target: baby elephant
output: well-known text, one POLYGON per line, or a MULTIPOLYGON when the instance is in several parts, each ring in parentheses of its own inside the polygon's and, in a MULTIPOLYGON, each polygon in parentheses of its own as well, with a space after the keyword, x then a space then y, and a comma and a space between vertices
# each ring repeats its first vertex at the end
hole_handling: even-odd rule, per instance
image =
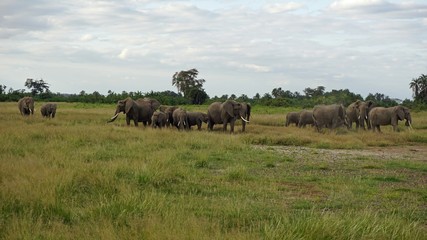
POLYGON ((191 127, 197 125, 198 130, 201 130, 202 122, 207 123, 208 121, 208 116, 206 113, 198 112, 187 112, 187 116, 189 128, 191 129, 191 127))
POLYGON ((300 116, 300 112, 289 112, 286 116, 285 126, 287 127, 291 124, 295 124, 297 127, 299 122, 300 116))
POLYGON ((41 113, 43 117, 52 118, 54 118, 56 113, 57 105, 54 103, 45 103, 41 108, 41 113))
POLYGON ((157 127, 161 128, 165 127, 168 120, 168 114, 167 114, 163 112, 159 112, 157 111, 153 113, 152 118, 152 126, 153 128, 157 128, 157 127))
POLYGON ((300 115, 298 125, 299 128, 305 128, 306 125, 309 124, 312 126, 314 126, 313 113, 313 111, 311 110, 302 110, 300 113, 300 115))

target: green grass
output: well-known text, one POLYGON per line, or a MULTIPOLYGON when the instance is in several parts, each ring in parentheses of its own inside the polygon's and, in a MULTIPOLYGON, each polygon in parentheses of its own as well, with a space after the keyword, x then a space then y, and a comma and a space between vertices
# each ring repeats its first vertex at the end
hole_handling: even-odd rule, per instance
MULTIPOLYGON (((126 127, 123 114, 112 124, 105 123, 114 114, 114 105, 75 104, 59 103, 56 119, 42 119, 38 111, 41 104, 36 103, 36 115, 25 119, 20 115, 15 103, 0 103, 0 239, 265 239, 427 239, 427 222, 426 207, 427 199, 425 155, 427 130, 427 112, 413 113, 414 131, 410 132, 401 127, 401 132, 395 133, 385 126, 382 134, 344 130, 320 133, 309 127, 302 129, 283 126, 286 108, 254 108, 253 116, 246 133, 240 133, 238 125, 236 134, 222 133, 217 125, 214 132, 202 131, 180 132, 175 129, 159 129, 126 127)), ((188 106, 189 109, 202 110, 204 106, 188 106)))

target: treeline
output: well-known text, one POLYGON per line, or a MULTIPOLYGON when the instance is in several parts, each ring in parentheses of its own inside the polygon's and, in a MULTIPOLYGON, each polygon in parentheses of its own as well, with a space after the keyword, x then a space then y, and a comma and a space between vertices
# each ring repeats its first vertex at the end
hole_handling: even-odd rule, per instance
MULTIPOLYGON (((382 106, 387 107, 402 104, 412 109, 427 110, 427 105, 419 102, 415 102, 407 99, 402 102, 398 100, 390 98, 380 93, 370 94, 365 98, 358 94, 352 92, 347 89, 333 90, 329 92, 325 91, 323 85, 316 88, 306 88, 303 94, 296 92, 285 91, 280 88, 273 89, 271 93, 266 93, 262 95, 257 94, 251 98, 244 94, 239 96, 233 95, 235 94, 209 97, 204 101, 199 104, 209 104, 216 101, 224 101, 228 99, 232 99, 243 102, 248 102, 254 105, 285 107, 310 108, 319 104, 343 103, 344 107, 357 100, 371 100, 375 102, 377 106, 382 106)), ((2 91, 0 94, 0 101, 16 101, 25 96, 32 96, 36 101, 53 102, 71 102, 94 103, 102 103, 111 104, 128 97, 135 99, 147 97, 154 98, 166 105, 184 105, 193 104, 192 101, 184 97, 181 93, 177 93, 170 91, 155 92, 153 91, 144 93, 140 91, 134 92, 128 92, 124 91, 117 93, 109 90, 106 96, 96 91, 89 93, 82 91, 77 94, 69 94, 46 92, 38 93, 26 92, 22 89, 20 90, 9 90, 8 92, 2 91)))

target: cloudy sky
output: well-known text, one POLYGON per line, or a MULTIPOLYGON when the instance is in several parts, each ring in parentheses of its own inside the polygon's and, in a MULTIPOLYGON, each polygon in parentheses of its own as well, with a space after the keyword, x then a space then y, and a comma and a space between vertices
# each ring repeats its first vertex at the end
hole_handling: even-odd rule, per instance
POLYGON ((171 85, 172 75, 177 71, 195 68, 199 70, 199 78, 206 79, 205 90, 211 96, 229 94, 253 96, 257 93, 270 93, 273 88, 280 87, 285 90, 302 92, 307 87, 325 86, 327 92, 333 89, 348 89, 365 97, 370 93, 380 92, 391 97, 413 99, 409 84, 412 79, 427 73, 427 2, 423 0, 305 0, 301 1, 245 0, 184 0, 180 1, 152 0, 93 1, 87 0, 33 0, 29 1, 1 0, 0 8, 0 84, 16 89, 23 89, 26 78, 42 79, 50 84, 51 92, 73 93, 98 91, 105 95, 109 89, 115 92, 177 90, 171 85))

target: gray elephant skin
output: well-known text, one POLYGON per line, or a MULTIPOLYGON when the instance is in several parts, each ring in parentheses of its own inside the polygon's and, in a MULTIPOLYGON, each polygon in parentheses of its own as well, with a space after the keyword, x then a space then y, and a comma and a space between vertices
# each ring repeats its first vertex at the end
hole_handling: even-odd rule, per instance
POLYGON ((355 123, 356 127, 356 129, 362 128, 366 131, 365 122, 367 127, 369 130, 371 127, 369 119, 369 114, 370 110, 374 107, 374 105, 372 101, 368 101, 364 102, 364 101, 357 100, 349 105, 346 110, 346 115, 348 124, 348 128, 352 128, 353 121, 355 123))
POLYGON ((168 117, 166 113, 157 111, 153 113, 151 123, 152 121, 152 127, 155 128, 162 128, 166 126, 166 121, 167 123, 168 117))
POLYGON ((412 120, 409 108, 398 105, 400 106, 391 107, 387 108, 381 107, 376 107, 371 110, 369 114, 369 118, 371 123, 372 129, 375 133, 376 130, 381 133, 380 125, 392 125, 393 131, 397 131, 398 121, 406 120, 405 125, 412 128, 412 120))
POLYGON ((346 120, 346 113, 345 109, 343 105, 335 104, 331 104, 333 105, 319 105, 314 107, 313 112, 313 117, 314 125, 315 125, 318 132, 324 127, 326 127, 330 129, 334 129, 340 127, 344 125, 347 125, 346 120))
POLYGON ((192 125, 193 126, 197 126, 197 129, 200 131, 203 123, 208 123, 208 116, 206 113, 198 112, 187 112, 187 115, 188 125, 191 130, 192 125))
POLYGON ((24 97, 20 99, 19 99, 18 103, 18 107, 20 111, 21 115, 26 116, 35 114, 34 113, 34 99, 31 97, 24 97))
POLYGON ((57 106, 57 104, 53 103, 46 103, 40 108, 41 114, 44 117, 50 118, 54 118, 56 114, 57 106))
POLYGON ((189 128, 187 113, 187 111, 181 108, 178 108, 174 110, 172 115, 173 119, 173 125, 179 130, 188 130, 189 128))
POLYGON ((160 106, 160 102, 155 99, 146 98, 142 98, 135 100, 129 97, 123 100, 119 100, 117 104, 115 114, 108 122, 113 122, 118 116, 122 111, 126 116, 126 122, 129 127, 130 121, 133 120, 135 126, 138 126, 138 122, 142 122, 145 127, 147 124, 151 125, 151 118, 156 109, 160 106))
POLYGON ((292 124, 296 124, 294 125, 298 126, 300 114, 300 112, 290 112, 286 114, 285 122, 285 126, 287 127, 292 124))
POLYGON ((238 118, 242 119, 243 121, 250 122, 244 118, 245 114, 246 114, 242 104, 236 101, 232 100, 228 100, 222 103, 220 102, 215 102, 211 104, 208 108, 208 113, 207 111, 208 119, 208 129, 212 131, 215 124, 223 124, 223 131, 227 131, 227 125, 230 124, 230 133, 234 133, 234 127, 235 123, 238 118))
POLYGON ((167 115, 167 119, 166 126, 169 127, 171 123, 172 125, 173 123, 173 112, 180 107, 176 106, 171 106, 163 105, 158 109, 163 112, 167 115))
POLYGON ((305 128, 307 124, 314 126, 313 113, 313 111, 311 110, 303 110, 300 112, 298 126, 300 128, 305 128))

